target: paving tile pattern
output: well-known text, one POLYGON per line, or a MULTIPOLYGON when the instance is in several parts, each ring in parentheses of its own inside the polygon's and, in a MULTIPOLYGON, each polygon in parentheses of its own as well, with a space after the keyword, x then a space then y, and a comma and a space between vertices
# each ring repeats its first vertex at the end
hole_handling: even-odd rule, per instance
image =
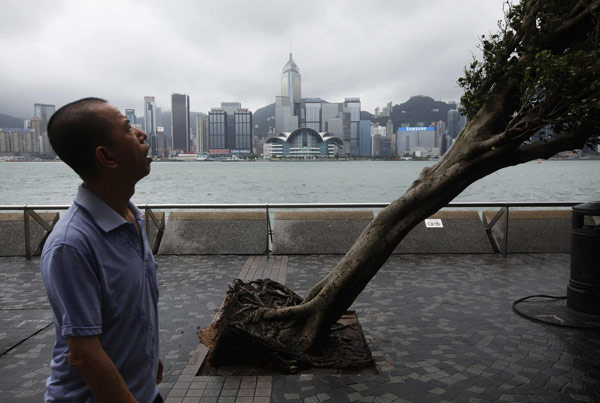
MULTIPOLYGON (((569 274, 569 255, 565 254, 501 255, 416 255, 394 256, 375 277, 353 305, 377 363, 379 374, 345 375, 294 375, 249 379, 230 377, 197 377, 195 371, 204 356, 195 336, 198 328, 209 324, 224 299, 227 284, 240 275, 246 264, 253 265, 246 256, 159 256, 161 355, 165 364, 165 379, 159 388, 168 402, 341 402, 352 401, 387 402, 529 402, 600 402, 600 332, 568 330, 531 322, 513 313, 510 306, 514 300, 532 294, 565 295, 569 274)), ((39 261, 26 261, 22 258, 0 258, 0 307, 1 333, 10 327, 23 328, 24 342, 0 357, 0 401, 38 402, 42 399, 54 335, 53 326, 40 331, 49 312, 39 274, 39 261)), ((285 283, 302 295, 340 260, 335 256, 289 256, 285 283)))
MULTIPOLYGON (((193 402, 212 402, 263 403, 270 402, 272 387, 272 376, 197 376, 197 375, 209 349, 203 345, 199 344, 171 390, 167 396, 166 402, 170 403, 193 402)), ((264 278, 270 278, 285 284, 288 256, 249 256, 240 272, 236 277, 246 282, 264 278)))
MULTIPOLYGON (((49 375, 49 363, 55 338, 49 306, 39 272, 39 260, 26 261, 22 258, 4 258, 0 259, 0 325, 0 342, 4 353, 16 339, 25 341, 0 357, 0 401, 21 402, 38 402, 43 400, 46 379, 49 375), (47 320, 39 323, 40 318, 47 320)), ((159 386, 162 395, 166 396, 182 373, 198 345, 197 330, 210 323, 223 300, 228 284, 236 278, 248 257, 243 256, 158 256, 160 297, 159 302, 160 337, 160 353, 165 367, 164 380, 159 386)))
MULTIPOLYGON (((570 330, 533 323, 513 313, 510 306, 515 299, 534 294, 565 295, 569 276, 569 255, 557 254, 512 255, 506 258, 496 255, 440 255, 434 256, 412 255, 393 257, 375 277, 353 305, 377 363, 379 374, 327 376, 274 376, 272 402, 340 401, 411 402, 487 402, 504 401, 527 402, 600 401, 600 332, 570 330)), ((287 278, 289 287, 305 293, 314 282, 315 273, 321 276, 336 265, 338 257, 289 257, 287 278)))

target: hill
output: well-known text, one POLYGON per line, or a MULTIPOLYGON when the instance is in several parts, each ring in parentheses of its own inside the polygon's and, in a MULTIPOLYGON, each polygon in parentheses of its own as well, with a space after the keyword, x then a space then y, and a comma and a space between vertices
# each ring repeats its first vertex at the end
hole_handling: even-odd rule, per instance
POLYGON ((272 103, 256 110, 253 114, 252 119, 254 127, 254 136, 259 137, 267 137, 269 128, 275 126, 275 103, 272 103))
MULTIPOLYGON (((456 109, 456 103, 448 103, 441 101, 436 101, 430 97, 420 95, 414 96, 405 102, 401 104, 394 105, 392 109, 392 114, 391 118, 395 129, 403 124, 413 126, 420 124, 428 125, 439 120, 447 121, 447 114, 449 110, 456 109)), ((376 122, 382 125, 386 125, 388 117, 371 118, 372 122, 376 122)))
POLYGON ((0 128, 23 128, 24 126, 24 119, 20 118, 16 118, 12 116, 0 113, 0 128))

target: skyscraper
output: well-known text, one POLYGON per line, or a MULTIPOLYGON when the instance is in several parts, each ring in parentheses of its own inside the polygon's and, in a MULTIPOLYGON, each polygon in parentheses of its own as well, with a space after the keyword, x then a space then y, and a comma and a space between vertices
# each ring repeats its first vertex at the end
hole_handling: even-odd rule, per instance
POLYGON ((318 132, 322 132, 322 102, 320 98, 309 98, 305 100, 305 126, 312 129, 316 130, 318 132))
POLYGON ((147 136, 147 141, 150 145, 151 153, 152 156, 156 156, 158 151, 157 152, 156 123, 156 113, 155 96, 144 96, 144 130, 147 136))
POLYGON ((34 116, 41 119, 41 138, 39 143, 40 145, 40 151, 43 156, 47 158, 54 158, 56 155, 51 147, 48 137, 47 128, 48 122, 50 118, 55 112, 55 105, 35 103, 34 106, 34 116))
POLYGON ((239 154, 248 155, 252 153, 252 112, 245 108, 238 108, 234 113, 234 135, 235 143, 233 148, 231 151, 232 154, 239 154))
POLYGON ((209 149, 209 139, 208 120, 208 116, 201 114, 196 116, 196 153, 208 153, 209 149))
POLYGON ((42 137, 42 122, 41 118, 31 117, 33 118, 28 119, 24 121, 24 128, 27 129, 33 130, 36 138, 37 149, 34 153, 40 155, 42 152, 41 147, 42 147, 41 143, 42 137))
POLYGON ((276 96, 276 132, 290 132, 300 127, 300 119, 302 99, 301 98, 301 76, 298 67, 292 58, 291 52, 289 59, 282 71, 281 84, 281 96, 276 96))
POLYGON ((357 155, 360 153, 359 146, 359 126, 361 106, 360 98, 345 98, 343 111, 350 114, 350 128, 349 132, 347 136, 343 138, 345 145, 345 150, 347 154, 357 155))
POLYGON ((300 116, 301 92, 301 75, 298 67, 292 58, 292 53, 290 53, 288 62, 284 65, 281 82, 282 96, 290 98, 290 110, 292 115, 296 116, 300 116))
POLYGON ((131 124, 135 124, 136 122, 135 109, 125 109, 125 115, 131 124))
POLYGON ((448 136, 452 138, 457 138, 460 128, 460 118, 458 110, 449 110, 447 114, 447 123, 446 127, 448 136))
POLYGON ((209 112, 208 116, 209 122, 209 152, 212 154, 227 154, 230 152, 226 148, 227 118, 227 114, 223 108, 212 108, 209 112))
POLYGON ((172 102, 171 112, 172 120, 172 149, 174 154, 189 152, 190 120, 189 96, 185 94, 172 94, 171 100, 172 102))
POLYGON ((360 137, 359 146, 359 155, 364 156, 371 156, 371 120, 360 120, 359 125, 359 139, 360 137))
POLYGON ((209 153, 215 155, 248 155, 252 153, 252 112, 246 108, 242 108, 240 102, 222 102, 220 108, 212 108, 208 115, 208 143, 209 153))

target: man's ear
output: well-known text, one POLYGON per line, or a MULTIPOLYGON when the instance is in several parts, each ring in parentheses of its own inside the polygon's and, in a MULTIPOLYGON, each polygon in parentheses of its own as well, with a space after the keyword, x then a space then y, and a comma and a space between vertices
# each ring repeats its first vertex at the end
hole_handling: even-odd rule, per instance
POLYGON ((112 154, 110 150, 104 146, 98 146, 95 150, 96 159, 99 165, 103 167, 111 168, 115 168, 118 166, 117 162, 113 159, 112 154))

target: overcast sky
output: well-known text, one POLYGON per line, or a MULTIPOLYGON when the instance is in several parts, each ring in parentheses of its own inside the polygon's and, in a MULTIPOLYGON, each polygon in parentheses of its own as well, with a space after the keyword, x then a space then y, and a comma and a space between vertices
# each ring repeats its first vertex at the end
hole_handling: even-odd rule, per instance
POLYGON ((302 97, 319 97, 331 102, 340 102, 346 97, 361 97, 363 110, 371 111, 391 101, 395 104, 406 101, 410 96, 421 94, 448 101, 460 99, 461 91, 456 82, 473 55, 480 56, 477 46, 480 35, 495 31, 497 22, 502 16, 502 0, 346 0, 266 0, 162 1, 2 0, 2 23, 0 27, 0 112, 23 118, 33 115, 33 103, 63 104, 86 96, 101 96, 120 108, 135 108, 138 116, 142 114, 143 96, 154 95, 158 106, 168 111, 172 92, 189 94, 192 111, 205 112, 225 101, 238 101, 253 111, 272 102, 280 92, 280 76, 291 49, 302 76, 302 97))

